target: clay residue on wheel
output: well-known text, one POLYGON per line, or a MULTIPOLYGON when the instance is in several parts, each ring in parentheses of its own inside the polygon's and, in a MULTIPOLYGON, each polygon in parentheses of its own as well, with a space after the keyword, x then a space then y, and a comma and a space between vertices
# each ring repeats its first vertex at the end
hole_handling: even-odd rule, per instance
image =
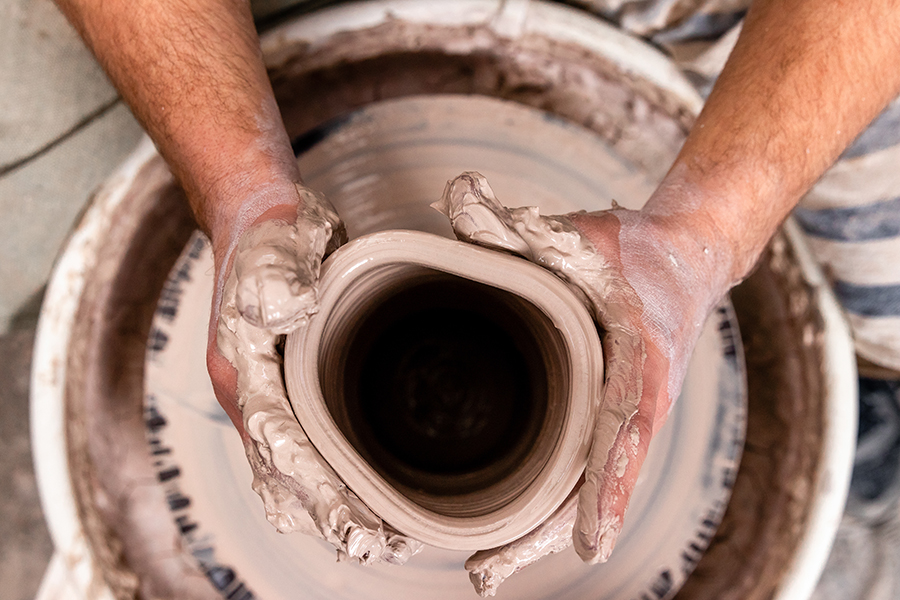
POLYGON ((143 370, 149 330, 158 297, 169 270, 195 228, 187 204, 159 156, 147 161, 131 180, 114 181, 94 203, 104 205, 107 196, 124 192, 124 200, 103 216, 109 223, 102 239, 95 239, 97 259, 85 276, 85 286, 72 327, 66 385, 67 441, 70 471, 81 525, 90 544, 98 590, 107 584, 116 598, 209 599, 220 597, 188 552, 183 549, 177 527, 167 509, 165 492, 152 469, 145 434, 143 406, 143 370))
POLYGON ((620 154, 658 179, 662 177, 676 155, 694 118, 681 99, 671 96, 649 82, 629 74, 603 58, 576 44, 557 41, 532 33, 511 39, 499 35, 487 24, 479 26, 437 26, 394 19, 362 31, 336 34, 311 49, 307 44, 278 41, 266 44, 268 69, 289 134, 293 138, 329 120, 376 101, 419 94, 474 94, 502 98, 535 107, 596 132, 620 154), (310 99, 309 90, 315 90, 314 101, 310 99))
POLYGON ((805 528, 817 485, 816 476, 822 446, 823 424, 823 382, 824 324, 814 299, 815 291, 806 281, 785 235, 779 232, 761 258, 754 273, 731 293, 738 318, 746 356, 749 395, 747 437, 741 465, 736 477, 731 500, 713 541, 678 595, 677 599, 763 600, 773 596, 791 564, 805 528))

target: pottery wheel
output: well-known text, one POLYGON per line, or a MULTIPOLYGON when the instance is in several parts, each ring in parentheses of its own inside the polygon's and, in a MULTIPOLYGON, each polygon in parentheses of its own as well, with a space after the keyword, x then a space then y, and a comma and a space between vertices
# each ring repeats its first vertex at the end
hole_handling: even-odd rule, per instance
MULTIPOLYGON (((250 489, 251 475, 239 438, 215 399, 205 369, 206 336, 214 269, 207 241, 196 233, 173 269, 160 300, 148 345, 145 384, 148 441, 158 478, 166 490, 170 511, 188 548, 223 595, 230 598, 293 599, 476 598, 462 565, 469 553, 427 548, 403 567, 336 564, 333 550, 324 542, 300 535, 279 535, 265 519, 261 502, 250 489)), ((306 184, 328 195, 344 219, 351 237, 386 229, 405 228, 451 236, 446 220, 427 206, 439 197, 445 181, 465 170, 479 170, 487 176, 499 198, 508 205, 538 205, 544 214, 608 208, 613 198, 621 205, 636 208, 653 192, 653 183, 640 169, 619 157, 596 135, 531 108, 485 97, 411 97, 371 105, 294 142, 306 184)), ((607 564, 584 566, 571 549, 550 557, 510 578, 500 589, 498 598, 608 599, 667 598, 674 594, 705 550, 727 505, 743 443, 746 395, 739 335, 730 307, 724 304, 710 318, 698 343, 681 396, 651 449, 636 489, 617 548, 607 564)))

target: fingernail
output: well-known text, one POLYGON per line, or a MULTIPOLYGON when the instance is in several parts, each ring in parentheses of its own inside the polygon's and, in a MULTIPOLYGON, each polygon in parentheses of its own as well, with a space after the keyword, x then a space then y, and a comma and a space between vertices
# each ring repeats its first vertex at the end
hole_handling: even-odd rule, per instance
POLYGON ((601 522, 598 541, 597 555, 594 562, 601 563, 608 560, 615 546, 621 530, 621 520, 618 518, 605 519, 601 522))

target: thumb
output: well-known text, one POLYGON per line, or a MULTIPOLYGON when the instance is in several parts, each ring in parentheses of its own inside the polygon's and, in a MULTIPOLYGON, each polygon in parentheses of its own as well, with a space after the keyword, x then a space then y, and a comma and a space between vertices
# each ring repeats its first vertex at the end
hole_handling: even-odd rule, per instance
POLYGON ((668 374, 667 363, 652 344, 648 346, 637 333, 623 327, 607 331, 603 344, 606 355, 607 375, 605 395, 595 422, 591 451, 585 471, 585 483, 579 491, 578 505, 573 532, 573 543, 577 553, 587 563, 605 562, 609 557, 621 532, 626 510, 648 451, 659 395, 665 393, 668 374))
POLYGON ((276 334, 288 333, 305 323, 317 310, 317 283, 322 259, 327 250, 332 250, 343 241, 345 234, 337 216, 324 199, 310 191, 298 186, 301 197, 296 220, 292 223, 276 219, 259 222, 244 233, 237 247, 233 268, 237 279, 235 302, 238 310, 247 322, 276 334))
POLYGON ((286 252, 268 247, 261 247, 241 257, 241 261, 234 266, 238 271, 236 295, 236 305, 243 318, 252 325, 277 333, 287 333, 301 325, 317 310, 317 291, 315 285, 319 269, 312 272, 298 267, 297 262, 286 252))
POLYGON ((458 239, 493 249, 511 252, 527 258, 531 256, 531 248, 517 231, 511 211, 500 203, 484 176, 476 172, 465 172, 447 183, 441 199, 431 206, 447 216, 458 239))

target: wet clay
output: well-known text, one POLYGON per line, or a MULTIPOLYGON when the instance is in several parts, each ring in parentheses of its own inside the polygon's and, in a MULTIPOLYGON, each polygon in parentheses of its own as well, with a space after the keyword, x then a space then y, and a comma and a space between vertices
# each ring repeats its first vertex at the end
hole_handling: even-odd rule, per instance
POLYGON ((466 561, 465 566, 476 592, 483 597, 494 596, 502 583, 511 576, 547 556, 568 549, 572 544, 572 536, 577 510, 578 496, 573 494, 557 511, 536 528, 518 540, 500 548, 477 552, 466 561))
POLYGON ((290 335, 285 346, 285 376, 293 410, 311 441, 346 484, 377 514, 399 531, 435 547, 471 551, 499 546, 525 535, 561 505, 579 479, 586 463, 602 379, 603 360, 600 340, 590 314, 569 287, 547 271, 516 257, 422 232, 390 230, 359 237, 335 252, 322 267, 320 311, 307 326, 290 335), (397 336, 395 345, 378 343, 397 336), (373 363, 379 373, 366 374, 373 363))

